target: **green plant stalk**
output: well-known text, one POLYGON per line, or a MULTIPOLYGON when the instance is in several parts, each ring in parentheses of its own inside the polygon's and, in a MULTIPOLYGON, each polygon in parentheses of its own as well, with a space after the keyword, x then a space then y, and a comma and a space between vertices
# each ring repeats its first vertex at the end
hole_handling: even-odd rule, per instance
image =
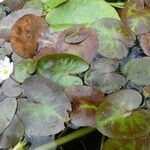
POLYGON ((59 146, 68 142, 76 139, 86 135, 94 131, 95 130, 96 130, 95 128, 91 128, 87 127, 88 128, 83 128, 76 131, 70 134, 60 138, 52 142, 38 147, 33 150, 50 150, 50 149, 55 147, 58 146, 59 146))

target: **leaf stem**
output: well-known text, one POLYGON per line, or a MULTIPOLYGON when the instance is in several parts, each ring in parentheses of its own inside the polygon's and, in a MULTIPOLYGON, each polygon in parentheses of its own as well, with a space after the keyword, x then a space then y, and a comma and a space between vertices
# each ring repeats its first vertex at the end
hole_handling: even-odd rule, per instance
POLYGON ((96 130, 95 128, 91 128, 87 127, 88 128, 83 128, 76 131, 70 134, 55 140, 55 141, 52 142, 38 147, 33 150, 49 150, 57 146, 59 146, 68 142, 76 139, 86 135, 94 131, 95 130, 96 130))

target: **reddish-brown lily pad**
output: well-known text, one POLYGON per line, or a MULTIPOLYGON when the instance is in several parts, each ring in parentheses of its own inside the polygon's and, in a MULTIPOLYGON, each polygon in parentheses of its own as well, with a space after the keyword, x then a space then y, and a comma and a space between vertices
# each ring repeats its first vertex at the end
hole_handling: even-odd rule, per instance
POLYGON ((64 51, 71 54, 77 55, 83 58, 89 62, 91 62, 96 54, 97 48, 98 50, 98 39, 96 34, 92 29, 88 28, 84 28, 80 26, 76 26, 63 32, 62 33, 58 39, 56 47, 59 51, 64 51))
POLYGON ((150 56, 150 33, 146 33, 146 34, 141 35, 140 40, 140 45, 146 55, 150 56))
POLYGON ((74 87, 66 88, 65 91, 68 96, 70 99, 72 106, 72 111, 70 113, 71 122, 75 125, 78 126, 94 126, 95 124, 95 116, 97 108, 100 104, 103 99, 104 101, 104 96, 100 91, 95 88, 88 86, 76 86, 74 87))
POLYGON ((144 7, 144 9, 140 4, 133 1, 130 1, 124 8, 121 13, 121 18, 126 25, 131 28, 132 31, 137 35, 138 35, 149 32, 150 30, 150 12, 148 7, 144 7))
POLYGON ((38 39, 45 30, 47 30, 48 26, 45 20, 41 17, 29 14, 27 15, 26 15, 17 20, 15 24, 13 26, 11 32, 11 44, 13 49, 18 55, 23 57, 25 58, 32 57, 35 53, 38 47, 38 39))
POLYGON ((97 125, 97 129, 105 135, 112 138, 117 139, 132 139, 139 138, 146 135, 150 132, 150 125, 149 127, 150 121, 150 112, 146 110, 139 108, 138 108, 142 100, 141 96, 137 91, 133 90, 122 90, 118 92, 116 92, 106 97, 106 100, 101 103, 99 107, 96 115, 97 119, 96 121, 97 125))

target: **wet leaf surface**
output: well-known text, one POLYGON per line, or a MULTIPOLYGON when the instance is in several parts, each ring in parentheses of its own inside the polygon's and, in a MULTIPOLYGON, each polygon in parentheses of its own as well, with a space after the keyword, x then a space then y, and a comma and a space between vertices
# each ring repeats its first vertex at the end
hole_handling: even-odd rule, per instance
POLYGON ((20 56, 25 58, 32 57, 35 53, 37 51, 38 45, 38 39, 45 30, 47 30, 48 27, 46 21, 42 18, 41 17, 29 14, 27 15, 26 15, 17 20, 15 24, 13 26, 11 30, 11 44, 14 51, 20 56))
POLYGON ((23 85, 24 93, 29 99, 18 99, 18 107, 17 114, 22 120, 25 126, 26 132, 26 134, 30 135, 39 136, 47 136, 55 134, 59 132, 64 129, 64 122, 68 121, 69 117, 67 111, 71 109, 71 105, 65 93, 56 85, 47 79, 44 78, 38 75, 34 75, 36 76, 31 77, 24 81, 23 85))
POLYGON ((95 124, 95 115, 97 108, 100 104, 102 100, 104 100, 105 97, 104 96, 100 91, 95 88, 88 86, 75 86, 77 87, 73 87, 67 88, 65 89, 65 93, 67 94, 70 99, 72 106, 72 111, 70 113, 71 122, 75 125, 78 126, 94 126, 95 124))
POLYGON ((83 84, 81 79, 78 76, 77 78, 77 74, 79 74, 85 71, 89 68, 89 64, 84 60, 77 56, 69 54, 61 53, 63 54, 55 54, 46 56, 42 58, 38 61, 37 68, 37 73, 54 82, 63 87, 68 87, 77 85, 81 85, 83 84))

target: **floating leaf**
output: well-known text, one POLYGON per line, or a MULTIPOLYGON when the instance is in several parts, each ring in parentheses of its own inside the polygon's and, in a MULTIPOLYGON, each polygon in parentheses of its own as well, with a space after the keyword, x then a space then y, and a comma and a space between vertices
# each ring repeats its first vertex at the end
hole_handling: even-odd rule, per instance
POLYGON ((105 135, 112 138, 117 139, 131 139, 140 138, 140 137, 148 134, 150 130, 150 125, 149 127, 150 119, 150 112, 143 109, 137 109, 140 104, 142 100, 141 96, 137 91, 133 90, 122 90, 118 92, 116 92, 108 96, 105 101, 102 102, 98 109, 96 117, 97 119, 97 129, 105 135))
POLYGON ((121 140, 109 139, 104 143, 103 148, 102 150, 119 150, 123 149, 128 150, 148 150, 150 146, 149 144, 150 142, 150 133, 149 136, 146 136, 139 139, 131 140, 121 140))
POLYGON ((126 84, 126 80, 122 75, 115 73, 113 73, 117 68, 119 64, 117 61, 110 60, 108 59, 103 58, 98 61, 97 61, 93 64, 92 64, 90 69, 86 72, 84 78, 86 86, 87 85, 94 86, 100 90, 104 93, 111 93, 118 90, 123 86, 126 84))
POLYGON ((78 126, 94 126, 95 124, 95 115, 97 108, 101 102, 104 98, 103 94, 98 90, 95 88, 88 86, 78 86, 74 87, 70 87, 65 89, 65 91, 68 96, 69 97, 72 104, 72 111, 70 113, 71 122, 75 125, 78 126))
POLYGON ((25 126, 26 134, 30 135, 39 136, 46 136, 55 134, 59 132, 64 129, 64 122, 68 121, 69 118, 67 110, 68 111, 72 110, 71 109, 71 105, 65 93, 56 85, 47 79, 44 78, 38 75, 33 75, 35 76, 30 77, 24 81, 23 85, 24 93, 29 99, 30 100, 24 99, 18 99, 18 109, 17 114, 22 120, 25 126))
POLYGON ((126 26, 118 20, 110 18, 106 18, 97 21, 92 24, 92 28, 96 30, 98 35, 99 41, 99 48, 98 50, 100 54, 106 57, 110 58, 114 58, 121 59, 127 56, 128 52, 128 48, 126 47, 130 47, 134 45, 135 37, 135 36, 127 26, 126 26))
POLYGON ((15 11, 13 12, 1 20, 0 21, 0 37, 5 39, 9 39, 10 33, 10 31, 12 27, 18 19, 22 17, 27 14, 31 14, 39 16, 41 15, 37 10, 27 9, 21 9, 17 11, 15 11))
POLYGON ((137 35, 138 35, 149 32, 150 30, 150 13, 149 8, 145 7, 146 8, 140 7, 142 6, 138 4, 140 3, 135 3, 131 1, 128 3, 127 3, 126 7, 122 10, 121 17, 124 23, 137 35))
POLYGON ((10 125, 8 127, 0 136, 0 148, 9 148, 13 147, 23 138, 25 131, 23 122, 16 116, 15 116, 12 121, 10 125))
POLYGON ((69 54, 61 53, 63 54, 55 54, 46 56, 42 58, 38 61, 37 68, 37 73, 51 80, 59 85, 63 87, 68 87, 77 85, 81 85, 83 84, 81 79, 75 75, 78 74, 79 74, 85 71, 89 68, 89 64, 84 60, 77 56, 69 54))
POLYGON ((146 33, 146 34, 141 35, 140 40, 140 45, 146 55, 150 56, 150 33, 146 33))
POLYGON ((128 80, 130 80, 135 83, 139 85, 149 85, 150 83, 150 57, 143 57, 141 58, 137 58, 139 59, 132 60, 126 63, 123 69, 123 73, 127 76, 128 80))
POLYGON ((29 58, 24 60, 20 63, 18 64, 16 64, 13 75, 13 79, 14 77, 16 81, 17 80, 18 82, 22 82, 26 79, 31 76, 32 72, 33 74, 36 69, 37 63, 38 62, 34 59, 29 58))
POLYGON ((13 118, 14 117, 17 106, 17 104, 16 99, 12 98, 8 98, 4 100, 5 101, 0 102, 0 111, 1 109, 0 114, 0 134, 8 127, 11 122, 11 121, 13 118))
POLYGON ((14 80, 10 78, 8 79, 3 83, 1 87, 3 94, 5 94, 7 96, 12 97, 16 97, 20 95, 21 95, 22 91, 22 89, 21 89, 19 84, 14 81, 14 80))
POLYGON ((21 9, 24 5, 26 1, 27 0, 5 0, 4 3, 13 11, 21 9))
POLYGON ((112 18, 119 19, 119 17, 117 13, 113 7, 111 7, 111 5, 102 0, 84 0, 84 3, 83 0, 70 0, 65 3, 49 11, 49 12, 46 17, 47 22, 51 25, 53 25, 50 27, 57 27, 54 29, 58 29, 58 25, 61 30, 73 24, 89 24, 93 22, 98 19, 105 18, 112 18))
POLYGON ((14 51, 20 56, 21 56, 25 58, 32 57, 35 53, 37 49, 38 45, 38 39, 45 30, 47 30, 48 27, 46 21, 41 17, 29 14, 27 15, 26 15, 17 20, 15 24, 13 26, 11 32, 11 44, 14 51))
POLYGON ((80 26, 76 26, 63 32, 62 33, 59 37, 57 42, 56 49, 61 51, 65 51, 65 53, 68 53, 76 55, 81 57, 85 59, 86 61, 91 62, 95 56, 98 48, 98 41, 96 33, 91 29, 89 28, 84 28, 80 26))

